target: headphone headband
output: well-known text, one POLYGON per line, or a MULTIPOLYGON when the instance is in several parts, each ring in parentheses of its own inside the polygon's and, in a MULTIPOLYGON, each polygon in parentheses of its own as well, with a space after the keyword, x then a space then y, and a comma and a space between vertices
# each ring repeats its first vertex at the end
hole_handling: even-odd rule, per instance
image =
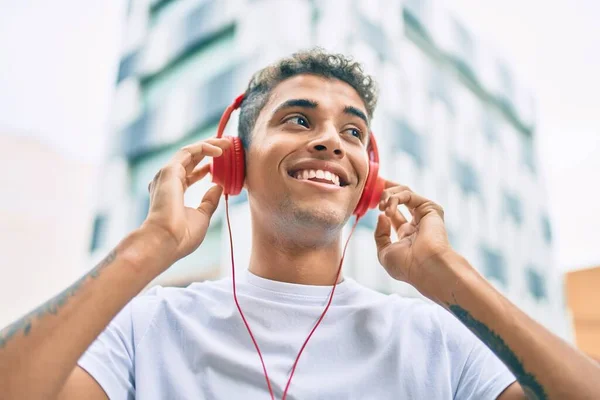
POLYGON ((245 97, 245 93, 242 93, 235 99, 233 103, 228 106, 221 117, 218 127, 217 132, 217 138, 222 138, 223 133, 233 111, 240 107, 245 97))

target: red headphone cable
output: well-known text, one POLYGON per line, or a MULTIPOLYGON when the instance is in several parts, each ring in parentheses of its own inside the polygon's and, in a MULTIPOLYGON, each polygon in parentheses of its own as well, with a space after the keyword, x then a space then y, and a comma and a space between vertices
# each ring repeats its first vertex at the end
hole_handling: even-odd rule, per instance
MULTIPOLYGON (((228 194, 225 194, 226 215, 230 244, 230 251, 232 267, 232 283, 234 300, 240 314, 259 356, 269 391, 271 400, 275 399, 268 375, 265 363, 257 342, 245 317, 242 310, 237 297, 235 278, 235 267, 233 247, 233 242, 230 221, 228 199, 228 194)), ((344 246, 342 255, 337 272, 335 281, 328 300, 326 307, 309 334, 303 344, 297 355, 294 363, 281 400, 285 400, 290 384, 298 363, 299 359, 309 340, 323 319, 331 304, 333 297, 341 271, 347 247, 360 217, 357 217, 344 246)))
POLYGON ((271 400, 275 400, 265 364, 261 352, 248 323, 243 313, 238 301, 236 289, 235 278, 235 266, 234 259, 233 242, 230 222, 229 211, 228 199, 229 195, 225 193, 226 216, 229 236, 230 242, 230 249, 232 269, 232 274, 233 292, 234 300, 239 312, 246 327, 259 356, 263 369, 264 374, 268 387, 271 398, 271 400))

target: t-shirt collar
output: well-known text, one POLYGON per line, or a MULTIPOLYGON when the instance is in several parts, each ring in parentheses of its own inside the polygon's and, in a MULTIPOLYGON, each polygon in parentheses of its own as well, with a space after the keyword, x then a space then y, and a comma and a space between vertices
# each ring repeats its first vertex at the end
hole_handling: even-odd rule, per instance
MULTIPOLYGON (((289 295, 295 295, 305 297, 323 298, 328 296, 331 292, 333 285, 310 285, 284 282, 272 280, 261 277, 247 270, 246 269, 242 275, 245 282, 253 286, 272 292, 289 295)), ((335 296, 347 292, 351 285, 351 280, 346 277, 342 277, 342 281, 336 285, 335 296)))

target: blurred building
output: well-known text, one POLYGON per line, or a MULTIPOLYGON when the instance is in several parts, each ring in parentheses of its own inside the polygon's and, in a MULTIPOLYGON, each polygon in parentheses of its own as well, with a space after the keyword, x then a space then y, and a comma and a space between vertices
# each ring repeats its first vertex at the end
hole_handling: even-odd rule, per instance
MULTIPOLYGON (((447 224, 454 247, 463 254, 497 287, 531 315, 563 336, 567 336, 562 280, 552 257, 552 235, 547 209, 546 194, 534 152, 536 133, 534 99, 512 72, 509 64, 476 39, 465 25, 453 18, 441 1, 425 0, 312 0, 130 0, 127 33, 119 70, 114 118, 115 133, 112 157, 108 159, 103 202, 96 216, 92 248, 98 259, 127 232, 142 223, 148 207, 147 184, 171 155, 182 145, 214 135, 221 112, 244 87, 255 70, 295 50, 316 45, 355 56, 380 81, 381 97, 372 126, 380 144, 383 174, 441 203, 447 211, 447 224)), ((178 263, 156 281, 166 284, 184 284, 195 279, 208 279, 229 274, 228 248, 221 211, 211 225, 206 241, 196 253, 178 263)), ((378 264, 372 235, 377 213, 370 213, 362 220, 345 266, 346 274, 382 292, 418 295, 412 288, 392 281, 378 264)), ((237 264, 243 267, 249 255, 249 211, 245 194, 234 199, 232 208, 237 264)), ((185 200, 195 205, 209 183, 193 188, 185 200)), ((229 123, 227 134, 235 134, 237 112, 229 123)))
POLYGON ((600 362, 600 307, 599 309, 600 299, 600 267, 595 267, 569 272, 566 277, 567 304, 572 314, 576 346, 595 359, 600 362))
POLYGON ((0 131, 0 185, 2 192, 0 199, 0 294, 0 327, 4 326, 60 292, 82 274, 82 266, 88 262, 88 240, 93 212, 91 198, 93 183, 96 179, 92 165, 70 158, 36 138, 19 133, 0 131))

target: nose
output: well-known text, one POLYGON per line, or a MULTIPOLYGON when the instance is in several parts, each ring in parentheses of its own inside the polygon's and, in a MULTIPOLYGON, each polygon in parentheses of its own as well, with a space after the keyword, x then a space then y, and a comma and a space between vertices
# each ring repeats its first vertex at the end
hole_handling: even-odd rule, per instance
POLYGON ((343 158, 345 154, 339 134, 334 127, 326 127, 315 138, 308 143, 308 150, 312 153, 316 153, 315 155, 327 156, 335 158, 343 158))

